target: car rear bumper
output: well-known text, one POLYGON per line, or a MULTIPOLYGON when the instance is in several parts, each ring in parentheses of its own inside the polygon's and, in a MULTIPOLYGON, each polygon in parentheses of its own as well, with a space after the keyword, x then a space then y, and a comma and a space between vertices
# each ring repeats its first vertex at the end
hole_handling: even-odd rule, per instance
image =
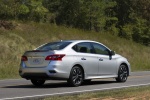
POLYGON ((25 70, 23 69, 24 70, 19 70, 19 73, 22 78, 29 79, 44 79, 49 80, 47 79, 51 80, 52 78, 52 80, 56 79, 60 79, 65 80, 69 78, 68 73, 58 73, 58 72, 54 70, 50 70, 49 72, 45 71, 39 71, 41 72, 35 71, 26 71, 26 68, 25 70))
POLYGON ((53 79, 61 79, 65 80, 63 79, 67 79, 69 78, 69 74, 71 74, 61 68, 64 67, 59 65, 60 64, 54 65, 49 65, 45 67, 28 67, 24 65, 26 64, 21 63, 19 71, 19 75, 23 78, 28 79, 47 79, 45 80, 50 79, 50 80, 53 79))
POLYGON ((34 79, 39 79, 52 80, 67 80, 68 78, 56 76, 57 75, 53 76, 50 76, 45 73, 25 73, 19 76, 22 76, 20 77, 27 79, 27 80, 34 79))

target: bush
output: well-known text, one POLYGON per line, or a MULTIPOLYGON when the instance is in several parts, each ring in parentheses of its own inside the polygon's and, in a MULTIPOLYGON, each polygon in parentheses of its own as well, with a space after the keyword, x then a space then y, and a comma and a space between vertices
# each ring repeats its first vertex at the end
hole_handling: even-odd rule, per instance
POLYGON ((131 40, 132 40, 132 33, 133 35, 132 29, 132 25, 128 24, 128 25, 123 26, 120 30, 118 35, 121 37, 131 40))
POLYGON ((148 46, 150 45, 150 32, 149 28, 144 28, 146 27, 142 28, 136 27, 133 29, 133 33, 132 37, 134 41, 145 45, 148 46))

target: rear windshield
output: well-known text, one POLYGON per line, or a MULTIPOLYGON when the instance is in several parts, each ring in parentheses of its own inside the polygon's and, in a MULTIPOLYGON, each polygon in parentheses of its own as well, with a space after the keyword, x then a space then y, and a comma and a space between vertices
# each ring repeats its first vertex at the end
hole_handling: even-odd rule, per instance
POLYGON ((50 42, 52 43, 48 43, 36 49, 37 50, 59 50, 63 49, 71 43, 72 42, 50 42))

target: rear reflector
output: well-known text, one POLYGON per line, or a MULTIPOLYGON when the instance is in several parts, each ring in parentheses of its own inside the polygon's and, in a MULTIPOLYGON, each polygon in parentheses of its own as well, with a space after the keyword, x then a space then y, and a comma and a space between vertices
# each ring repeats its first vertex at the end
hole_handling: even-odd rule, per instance
POLYGON ((55 55, 50 55, 45 58, 45 60, 53 60, 62 61, 62 58, 66 55, 64 54, 53 54, 55 55))
POLYGON ((27 61, 28 60, 26 56, 22 56, 21 59, 21 61, 27 61))

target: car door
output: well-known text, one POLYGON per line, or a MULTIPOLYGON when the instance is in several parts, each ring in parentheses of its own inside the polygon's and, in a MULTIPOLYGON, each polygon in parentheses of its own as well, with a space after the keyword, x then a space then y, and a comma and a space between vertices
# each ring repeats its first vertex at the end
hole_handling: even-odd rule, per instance
POLYGON ((96 54, 97 54, 99 65, 99 75, 105 75, 103 76, 108 75, 116 75, 117 71, 117 64, 116 59, 112 56, 110 56, 110 50, 104 46, 100 44, 96 43, 92 43, 93 46, 96 54))
POLYGON ((88 42, 84 42, 76 44, 73 48, 76 52, 77 50, 77 53, 76 57, 81 63, 84 69, 85 75, 88 77, 93 76, 97 76, 99 71, 98 70, 99 66, 98 65, 98 59, 96 55, 94 54, 93 53, 93 49, 90 43, 88 42))

